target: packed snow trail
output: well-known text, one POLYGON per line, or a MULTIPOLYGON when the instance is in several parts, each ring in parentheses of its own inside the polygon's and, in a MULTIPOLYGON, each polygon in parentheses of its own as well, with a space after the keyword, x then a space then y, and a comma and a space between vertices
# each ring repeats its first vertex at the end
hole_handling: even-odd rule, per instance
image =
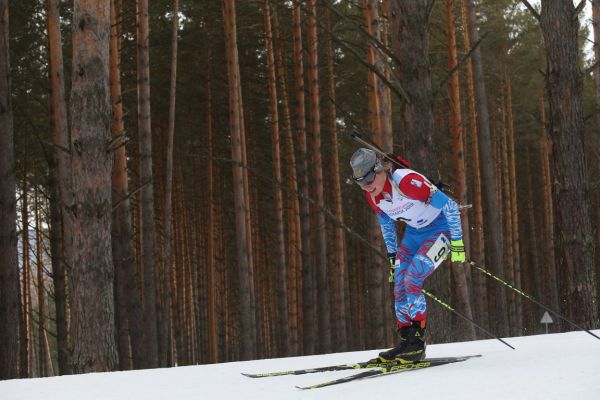
POLYGON ((600 399, 600 342, 584 332, 510 338, 506 340, 517 348, 513 351, 495 340, 477 341, 427 346, 427 357, 446 357, 481 353, 483 357, 462 362, 307 391, 298 390, 295 386, 306 386, 356 373, 352 370, 256 379, 245 377, 241 373, 259 373, 268 371, 289 370, 363 361, 377 355, 377 350, 334 354, 162 369, 80 375, 49 378, 0 381, 0 400, 113 400, 246 399, 266 400, 327 399, 362 400, 373 397, 457 400, 554 399, 600 399))

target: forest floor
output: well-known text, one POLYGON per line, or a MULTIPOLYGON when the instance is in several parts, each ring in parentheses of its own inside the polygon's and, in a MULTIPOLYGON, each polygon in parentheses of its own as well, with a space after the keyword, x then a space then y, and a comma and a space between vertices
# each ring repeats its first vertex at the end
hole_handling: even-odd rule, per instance
POLYGON ((463 362, 358 381, 323 388, 304 391, 297 389, 294 385, 309 385, 353 374, 354 370, 254 379, 242 376, 242 372, 257 373, 315 367, 364 361, 376 355, 377 350, 207 365, 121 372, 90 374, 47 378, 0 381, 0 400, 48 400, 52 399, 71 400, 113 400, 238 399, 285 400, 302 399, 325 399, 364 400, 369 398, 422 399, 484 399, 488 400, 515 399, 600 399, 600 341, 585 332, 566 333, 510 338, 505 339, 517 349, 512 350, 495 340, 485 340, 427 346, 427 357, 437 357, 482 354, 481 358, 470 359, 463 362))

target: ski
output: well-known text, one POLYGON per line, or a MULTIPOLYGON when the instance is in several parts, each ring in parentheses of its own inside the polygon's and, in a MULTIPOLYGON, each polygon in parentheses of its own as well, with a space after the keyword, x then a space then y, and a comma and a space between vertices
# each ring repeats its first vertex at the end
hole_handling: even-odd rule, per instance
POLYGON ((426 359, 419 362, 404 364, 388 364, 387 366, 374 369, 371 369, 345 377, 307 386, 295 386, 299 389, 303 390, 320 388, 349 382, 358 380, 383 376, 414 370, 421 369, 443 365, 457 362, 461 362, 474 357, 479 357, 482 355, 474 355, 476 356, 454 357, 435 359, 426 359))
MULTIPOLYGON (((242 375, 252 378, 257 378, 281 376, 292 375, 300 375, 313 373, 333 371, 366 369, 383 368, 389 367, 391 365, 396 365, 396 363, 385 362, 380 362, 375 359, 365 362, 346 364, 333 365, 329 366, 304 369, 293 370, 251 374, 252 373, 242 373, 242 375)), ((456 358, 461 360, 469 358, 478 357, 482 355, 471 355, 473 356, 454 357, 432 358, 423 361, 442 362, 440 361, 453 362, 456 358)))

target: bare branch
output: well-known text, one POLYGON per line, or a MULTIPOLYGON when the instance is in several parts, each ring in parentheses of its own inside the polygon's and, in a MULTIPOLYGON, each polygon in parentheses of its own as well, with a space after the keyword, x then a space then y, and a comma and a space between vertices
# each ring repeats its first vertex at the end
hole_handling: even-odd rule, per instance
POLYGON ((534 7, 530 4, 528 0, 521 0, 521 1, 525 6, 538 21, 541 19, 540 15, 534 7))
POLYGON ((472 47, 447 74, 442 80, 439 85, 433 96, 433 98, 437 96, 441 89, 452 76, 465 62, 471 58, 472 54, 478 47, 485 38, 489 33, 489 31, 484 33, 481 37, 472 47))
POLYGON ((123 202, 130 199, 132 197, 140 191, 147 185, 151 183, 152 182, 146 182, 137 188, 133 191, 132 191, 124 197, 116 201, 112 206, 112 211, 115 211, 118 206, 123 202))
POLYGON ((336 8, 332 6, 326 1, 322 1, 321 4, 342 19, 348 22, 352 27, 356 29, 371 42, 380 50, 387 56, 394 61, 397 65, 401 65, 401 62, 393 52, 379 40, 360 25, 353 21, 347 16, 339 12, 336 8))
POLYGON ((125 130, 114 137, 108 145, 107 148, 107 152, 113 152, 125 145, 126 145, 129 140, 129 139, 126 134, 125 130))
POLYGON ((321 29, 331 35, 331 36, 334 41, 354 55, 362 65, 363 65, 378 76, 401 100, 405 101, 410 104, 410 99, 408 95, 405 90, 401 87, 397 87, 390 82, 389 81, 384 74, 383 74, 374 66, 367 61, 354 49, 348 45, 329 30, 325 27, 320 24, 321 29))
POLYGON ((56 143, 45 140, 41 140, 41 142, 49 146, 57 149, 62 151, 63 152, 68 155, 70 155, 70 150, 56 143))
POLYGON ((592 65, 585 69, 583 73, 584 75, 588 75, 588 74, 596 69, 597 69, 600 64, 600 60, 596 60, 592 65))
POLYGON ((579 4, 576 7, 574 11, 573 18, 576 19, 581 12, 585 6, 586 2, 586 0, 581 0, 579 4))

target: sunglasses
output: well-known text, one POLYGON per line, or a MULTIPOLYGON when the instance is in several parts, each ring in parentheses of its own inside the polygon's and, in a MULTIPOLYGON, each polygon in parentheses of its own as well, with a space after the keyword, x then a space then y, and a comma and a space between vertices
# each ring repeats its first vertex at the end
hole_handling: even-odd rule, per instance
POLYGON ((361 177, 353 177, 354 181, 361 186, 367 185, 371 184, 374 180, 377 174, 374 169, 361 177))

